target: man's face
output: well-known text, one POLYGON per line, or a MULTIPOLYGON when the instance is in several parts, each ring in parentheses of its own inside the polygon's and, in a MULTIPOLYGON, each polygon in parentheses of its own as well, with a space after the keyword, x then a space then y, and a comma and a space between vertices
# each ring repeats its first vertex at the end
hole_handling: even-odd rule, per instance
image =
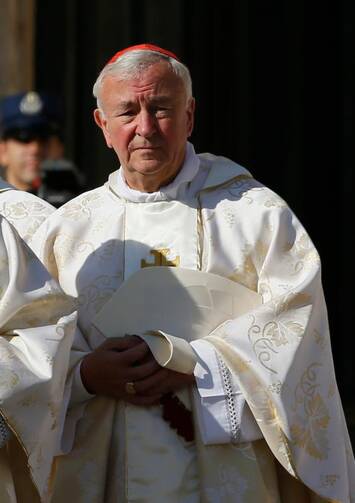
POLYGON ((39 176, 40 170, 40 165, 46 156, 47 145, 47 141, 39 138, 35 138, 27 142, 23 142, 13 138, 9 138, 1 141, 0 158, 0 162, 6 169, 6 173, 8 181, 17 187, 26 190, 26 185, 30 188, 31 183, 39 176))
POLYGON ((191 134, 193 126, 194 106, 193 98, 188 103, 184 86, 180 78, 175 75, 167 63, 160 62, 151 66, 137 78, 132 79, 120 80, 116 77, 108 76, 104 79, 101 94, 101 99, 103 114, 97 109, 94 114, 97 124, 102 128, 108 147, 113 148, 118 156, 124 171, 126 180, 131 187, 139 190, 154 191, 174 178, 181 167, 184 160, 187 137, 191 134))

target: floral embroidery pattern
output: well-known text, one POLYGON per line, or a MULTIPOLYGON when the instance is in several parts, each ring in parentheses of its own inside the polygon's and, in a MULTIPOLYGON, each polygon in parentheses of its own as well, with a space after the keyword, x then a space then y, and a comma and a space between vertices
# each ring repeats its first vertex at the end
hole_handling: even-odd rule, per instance
POLYGON ((232 228, 235 222, 236 215, 235 217, 235 215, 231 208, 227 207, 224 207, 222 210, 222 214, 226 224, 228 227, 232 228))
POLYGON ((263 328, 256 324, 256 320, 254 316, 252 318, 252 324, 248 331, 248 337, 253 346, 253 350, 262 366, 271 372, 277 375, 277 371, 268 365, 272 357, 272 353, 276 354, 278 351, 274 348, 272 340, 269 337, 270 333, 275 332, 275 322, 271 322, 266 324, 263 328))
POLYGON ((75 220, 79 219, 84 218, 90 219, 92 215, 92 210, 102 205, 102 199, 100 195, 96 192, 94 193, 89 193, 84 196, 79 198, 68 204, 64 206, 61 211, 62 215, 66 218, 75 220))
POLYGON ((323 351, 326 347, 326 340, 324 334, 321 334, 318 330, 314 330, 312 333, 313 336, 316 342, 320 347, 323 351))
POLYGON ((341 477, 337 474, 328 474, 321 477, 321 483, 322 487, 332 487, 340 478, 341 477))
POLYGON ((20 381, 20 377, 13 371, 3 368, 2 370, 2 374, 0 378, 0 388, 1 392, 6 391, 6 392, 15 388, 20 381))
POLYGON ((56 236, 54 248, 54 252, 57 264, 58 271, 62 269, 69 258, 73 258, 78 255, 86 255, 86 256, 95 251, 95 248, 93 243, 86 241, 78 241, 74 238, 64 234, 60 234, 56 236))
POLYGON ((90 283, 88 286, 81 290, 78 298, 78 302, 80 307, 81 308, 85 307, 87 310, 90 306, 96 314, 99 312, 103 306, 110 298, 117 289, 120 280, 122 280, 122 276, 114 276, 114 277, 103 275, 96 278, 94 282, 90 283))
POLYGON ((319 391, 319 385, 317 382, 317 369, 323 366, 319 363, 312 363, 303 374, 300 381, 295 390, 295 401, 294 410, 297 412, 293 423, 291 426, 291 434, 294 444, 304 449, 311 457, 321 460, 327 459, 329 447, 328 444, 327 431, 330 420, 329 412, 319 391))
POLYGON ((281 381, 276 381, 268 386, 268 390, 273 393, 278 394, 280 394, 282 389, 282 385, 281 381))
POLYGON ((16 229, 24 240, 28 242, 33 235, 52 211, 51 207, 48 207, 37 201, 27 203, 23 202, 11 203, 4 203, 0 209, 0 213, 5 216, 16 229))
POLYGON ((309 297, 305 294, 294 294, 292 292, 280 299, 274 300, 270 302, 270 306, 273 311, 274 319, 261 326, 256 323, 256 318, 252 316, 252 323, 248 331, 248 337, 253 347, 254 352, 262 366, 271 372, 277 375, 277 371, 270 364, 273 354, 277 354, 280 348, 292 342, 296 342, 304 335, 304 326, 296 318, 289 319, 290 311, 303 306, 309 302, 309 297))
POLYGON ((241 476, 237 468, 232 466, 220 465, 218 471, 218 476, 219 484, 215 487, 211 488, 207 487, 206 490, 206 501, 213 503, 219 501, 223 501, 225 498, 236 497, 237 494, 239 498, 244 496, 248 488, 247 480, 241 476))
POLYGON ((303 233, 300 237, 294 244, 293 251, 294 249, 297 259, 298 259, 294 267, 294 273, 297 274, 303 270, 306 267, 317 265, 320 263, 320 259, 318 253, 315 249, 310 239, 306 233, 303 233))
POLYGON ((258 279, 256 270, 253 262, 251 257, 247 256, 242 264, 234 270, 232 275, 230 275, 228 279, 244 285, 246 287, 256 291, 257 287, 257 283, 258 279))
POLYGON ((251 196, 251 192, 259 191, 263 191, 264 187, 258 185, 258 183, 247 175, 246 174, 244 178, 243 175, 228 188, 227 193, 236 199, 243 198, 248 204, 252 204, 254 200, 251 196))
POLYGON ((233 274, 229 276, 229 279, 238 282, 255 291, 257 291, 259 278, 258 273, 268 253, 268 245, 265 241, 258 239, 254 246, 248 245, 242 250, 243 256, 243 262, 234 269, 233 274))
POLYGON ((284 200, 283 200, 279 197, 275 197, 277 196, 273 197, 272 197, 265 202, 264 205, 265 207, 269 208, 273 207, 280 208, 286 208, 287 206, 287 205, 284 200))

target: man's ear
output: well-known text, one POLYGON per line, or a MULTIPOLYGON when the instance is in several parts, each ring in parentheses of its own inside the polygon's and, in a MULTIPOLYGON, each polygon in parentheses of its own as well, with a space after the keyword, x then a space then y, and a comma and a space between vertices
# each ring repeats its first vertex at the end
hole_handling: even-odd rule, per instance
POLYGON ((93 113, 95 122, 101 129, 104 135, 106 143, 109 148, 112 148, 112 144, 111 142, 110 135, 107 129, 107 121, 102 110, 97 108, 98 109, 95 109, 93 113))
POLYGON ((194 125, 195 105, 195 99, 191 98, 187 107, 186 114, 187 112, 187 135, 188 139, 191 135, 193 130, 194 125))

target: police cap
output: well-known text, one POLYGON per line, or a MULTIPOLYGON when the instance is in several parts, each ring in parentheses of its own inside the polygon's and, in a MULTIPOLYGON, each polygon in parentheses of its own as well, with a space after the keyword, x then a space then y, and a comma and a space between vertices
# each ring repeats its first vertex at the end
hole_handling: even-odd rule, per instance
POLYGON ((46 93, 39 93, 33 91, 25 93, 21 93, 5 97, 0 103, 0 134, 2 138, 14 138, 20 141, 29 141, 35 137, 48 137, 49 135, 59 133, 61 118, 59 101, 57 97, 46 93))

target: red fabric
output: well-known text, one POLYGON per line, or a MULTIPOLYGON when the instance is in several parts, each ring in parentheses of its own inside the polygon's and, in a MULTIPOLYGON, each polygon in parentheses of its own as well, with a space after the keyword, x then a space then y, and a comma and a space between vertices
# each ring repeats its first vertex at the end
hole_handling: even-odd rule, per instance
POLYGON ((178 57, 172 52, 168 50, 159 47, 152 44, 141 44, 137 45, 131 46, 119 51, 109 60, 107 64, 109 64, 113 63, 119 59, 122 55, 128 52, 135 50, 148 50, 160 53, 165 55, 171 57, 176 60, 179 61, 178 57))
POLYGON ((193 441, 195 437, 192 412, 187 409, 177 396, 169 392, 160 399, 163 410, 163 419, 169 424, 172 429, 176 430, 177 434, 184 438, 188 442, 193 441))
POLYGON ((40 177, 36 177, 32 182, 32 188, 33 190, 37 190, 40 186, 42 182, 40 177))

